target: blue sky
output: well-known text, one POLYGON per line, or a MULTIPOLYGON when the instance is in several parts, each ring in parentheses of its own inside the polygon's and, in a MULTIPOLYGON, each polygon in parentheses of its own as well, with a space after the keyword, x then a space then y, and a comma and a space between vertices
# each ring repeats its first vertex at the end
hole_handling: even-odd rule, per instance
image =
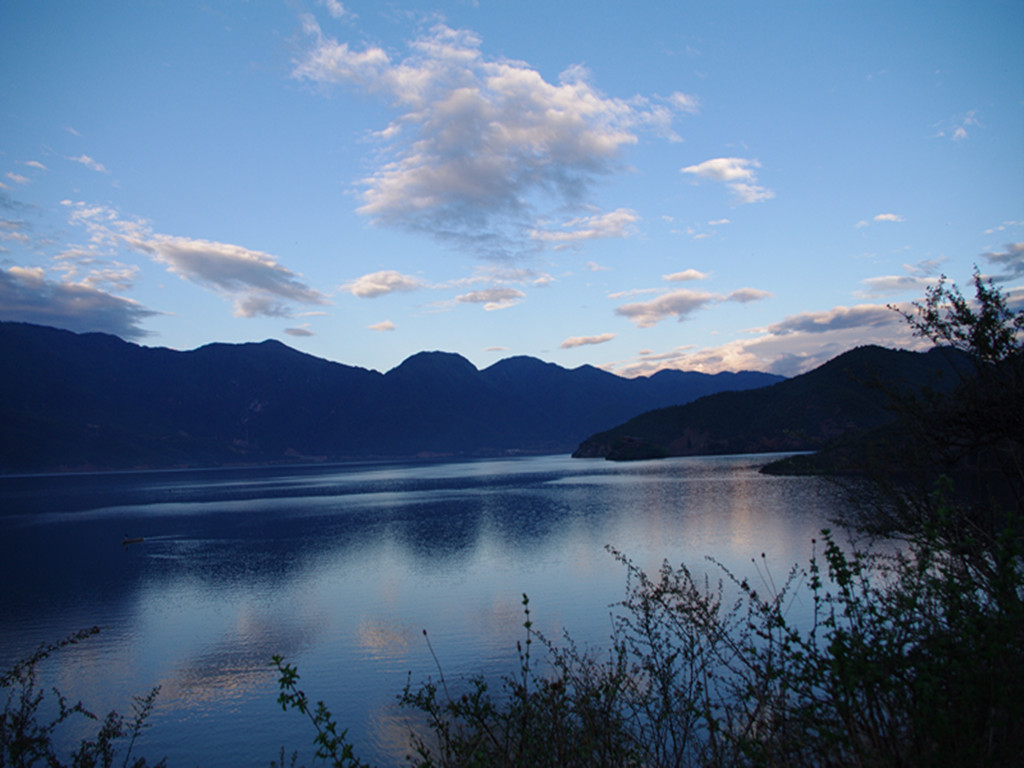
POLYGON ((146 345, 179 348, 276 338, 316 356, 385 372, 421 349, 459 352, 481 368, 510 355, 532 355, 569 368, 588 363, 631 377, 670 367, 708 371, 750 369, 797 374, 857 344, 918 345, 889 305, 914 301, 942 274, 967 287, 975 265, 1016 299, 1024 293, 1024 8, 1022 2, 551 2, 515 1, 387 2, 318 0, 94 3, 11 0, 0 5, 0 319, 110 332, 146 345))

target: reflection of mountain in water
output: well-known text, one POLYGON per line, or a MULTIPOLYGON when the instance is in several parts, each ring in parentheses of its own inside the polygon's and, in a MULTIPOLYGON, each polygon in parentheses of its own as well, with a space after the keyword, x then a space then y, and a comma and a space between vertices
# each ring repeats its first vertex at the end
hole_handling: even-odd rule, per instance
POLYGON ((529 593, 536 627, 554 639, 568 628, 581 643, 598 644, 608 639, 610 606, 624 595, 623 570, 602 548, 612 542, 651 571, 665 558, 700 565, 711 554, 741 573, 755 545, 783 574, 809 554, 811 539, 837 507, 816 478, 774 478, 758 474, 754 458, 684 459, 641 463, 582 462, 561 456, 445 463, 418 462, 0 478, 0 662, 87 625, 105 626, 98 638, 76 648, 61 671, 61 687, 78 697, 82 686, 95 686, 109 705, 123 708, 128 696, 162 683, 154 727, 146 733, 140 754, 171 757, 168 763, 219 767, 270 762, 282 744, 299 748, 308 743, 307 723, 280 711, 269 661, 276 652, 299 664, 310 697, 325 699, 367 758, 379 765, 402 763, 372 736, 412 671, 414 682, 437 672, 421 632, 426 629, 451 681, 473 672, 510 673, 516 664, 515 641, 522 639, 522 593, 529 593), (120 543, 126 530, 146 541, 125 549, 120 543))

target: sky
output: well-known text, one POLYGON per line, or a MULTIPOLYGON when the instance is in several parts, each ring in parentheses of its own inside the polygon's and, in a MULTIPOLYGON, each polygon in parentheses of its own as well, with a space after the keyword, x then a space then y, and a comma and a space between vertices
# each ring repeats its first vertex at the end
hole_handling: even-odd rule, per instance
POLYGON ((421 350, 456 351, 481 369, 509 356, 530 355, 571 369, 588 363, 627 377, 667 368, 704 371, 759 370, 794 376, 860 344, 921 348, 895 307, 909 309, 942 274, 968 292, 975 268, 1018 303, 1024 295, 1024 2, 724 2, 259 0, 88 2, 8 0, 0 5, 0 318, 118 335, 139 344, 177 349, 274 339, 318 357, 385 372, 421 350))

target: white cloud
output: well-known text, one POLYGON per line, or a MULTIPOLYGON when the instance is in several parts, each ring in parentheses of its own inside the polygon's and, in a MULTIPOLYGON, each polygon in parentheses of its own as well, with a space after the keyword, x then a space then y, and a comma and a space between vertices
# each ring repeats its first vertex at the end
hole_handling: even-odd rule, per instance
POLYGON ((640 328, 651 327, 670 317, 675 317, 681 322, 700 309, 713 304, 728 301, 745 303, 769 297, 771 293, 759 289, 743 288, 726 295, 680 289, 666 293, 648 301, 623 305, 615 309, 615 313, 628 318, 640 328))
POLYGON ((792 315, 766 329, 772 336, 782 336, 796 333, 817 334, 839 330, 872 328, 872 327, 901 325, 905 320, 887 305, 865 304, 852 307, 839 306, 827 311, 805 312, 792 315))
POLYGON ((997 232, 1004 231, 1009 228, 1014 228, 1024 226, 1024 221, 1018 221, 1010 220, 1004 222, 997 226, 984 231, 984 234, 989 235, 993 234, 997 232))
POLYGON ((974 110, 968 112, 963 116, 958 118, 959 124, 955 126, 952 137, 953 141, 961 141, 968 138, 968 134, 967 127, 980 125, 976 117, 976 114, 974 110))
POLYGON ((492 288, 466 293, 455 297, 454 302, 459 303, 466 303, 483 304, 483 308, 487 311, 491 311, 503 309, 517 305, 524 299, 526 294, 517 289, 509 288, 492 288))
POLYGON ((862 219, 855 224, 855 228, 862 228, 869 227, 874 222, 883 222, 900 223, 905 221, 904 217, 898 214, 890 213, 881 213, 874 216, 872 220, 862 219))
POLYGON ((58 256, 55 269, 64 273, 64 281, 81 284, 93 288, 101 288, 113 291, 122 292, 130 290, 136 283, 140 269, 137 265, 127 265, 116 261, 104 262, 88 257, 73 257, 66 252, 58 256))
POLYGON ((774 192, 758 184, 756 170, 762 166, 758 160, 734 157, 713 158, 696 165, 684 167, 681 172, 727 184, 733 192, 737 202, 742 204, 760 202, 774 197, 774 192))
POLYGON ((0 319, 55 326, 78 332, 96 331, 114 334, 126 339, 137 339, 147 335, 140 325, 146 318, 159 314, 131 300, 111 294, 86 284, 53 281, 47 278, 43 269, 38 267, 30 268, 13 267, 0 271, 0 319))
POLYGON ((764 290, 753 288, 743 288, 731 292, 726 296, 726 300, 741 303, 748 303, 768 298, 773 295, 769 292, 764 290))
POLYGON ((742 180, 752 180, 756 177, 752 168, 760 167, 759 161, 740 158, 729 157, 711 159, 697 165, 687 166, 681 170, 685 173, 689 173, 721 182, 728 182, 742 180))
POLYGON ((309 330, 308 325, 305 324, 298 327, 293 327, 284 329, 284 333, 290 336, 297 337, 311 337, 315 335, 314 331, 309 330))
POLYGON ((30 179, 22 175, 11 172, 7 172, 6 177, 12 181, 19 184, 24 185, 29 183, 30 179))
POLYGON ((947 120, 940 121, 936 125, 939 129, 936 135, 939 137, 945 137, 949 135, 950 139, 957 142, 966 140, 969 136, 968 128, 981 125, 980 121, 978 120, 976 110, 971 110, 967 112, 955 115, 947 120))
POLYGON ((523 62, 485 57, 476 34, 439 25, 410 44, 410 54, 400 60, 378 47, 368 46, 359 50, 325 36, 313 20, 305 20, 313 45, 295 62, 293 77, 323 84, 345 83, 388 98, 398 115, 379 135, 390 140, 388 157, 364 180, 360 213, 379 223, 421 231, 470 249, 499 255, 525 249, 533 231, 541 234, 531 242, 564 244, 596 236, 622 236, 621 226, 576 227, 578 231, 548 238, 533 222, 538 204, 549 200, 554 207, 582 205, 595 179, 619 170, 623 149, 638 142, 638 132, 645 129, 669 136, 674 113, 693 110, 694 98, 679 93, 661 102, 643 97, 624 99, 608 97, 592 86, 583 67, 569 67, 554 84, 523 62))
POLYGON ((663 275, 662 280, 675 282, 701 280, 707 279, 709 275, 692 268, 684 271, 663 275))
POLYGON ((72 223, 85 227, 89 234, 91 253, 125 247, 145 254, 183 279, 212 290, 234 301, 234 315, 242 317, 267 316, 291 316, 290 304, 321 305, 329 303, 326 296, 311 287, 298 275, 279 264, 274 256, 234 244, 154 233, 146 222, 139 220, 124 220, 111 208, 66 200, 61 203, 70 209, 69 218, 72 223))
POLYGON ((615 300, 622 298, 655 294, 659 293, 660 289, 654 288, 647 288, 645 289, 632 289, 610 293, 607 296, 607 298, 615 300))
POLYGON ((562 231, 541 230, 535 229, 530 232, 531 239, 544 242, 555 243, 555 250, 564 249, 584 240, 627 237, 632 232, 632 226, 639 218, 635 211, 621 208, 608 213, 572 219, 564 223, 562 231))
POLYGON ((865 297, 874 296, 879 296, 909 291, 919 292, 935 281, 931 278, 922 276, 906 275, 889 275, 864 279, 862 283, 867 287, 864 291, 860 291, 857 295, 865 297))
POLYGON ((699 110, 700 103, 698 97, 680 92, 676 92, 671 95, 669 100, 679 110, 687 113, 696 114, 699 110))
POLYGON ((104 173, 108 173, 108 171, 103 165, 87 155, 83 154, 76 157, 69 157, 68 159, 84 166, 94 171, 104 173))
POLYGON ((604 266, 592 261, 588 261, 584 266, 587 271, 596 272, 603 271, 607 271, 611 268, 604 266))
POLYGON ((343 285, 342 289, 360 298, 372 298, 395 292, 409 292, 424 287, 423 282, 418 278, 400 273, 394 270, 385 270, 364 275, 349 283, 343 285))
POLYGON ((733 340, 719 346, 694 350, 690 347, 681 347, 655 355, 648 352, 635 359, 620 362, 609 367, 617 373, 628 376, 649 375, 663 369, 694 370, 709 373, 724 371, 759 370, 786 376, 798 375, 818 366, 847 350, 866 344, 876 344, 894 348, 926 349, 930 342, 915 338, 903 318, 886 305, 860 305, 855 307, 837 307, 827 311, 800 313, 757 331, 754 337, 733 340))
POLYGON ((44 171, 48 170, 46 166, 42 163, 38 161, 33 160, 31 161, 26 161, 24 164, 27 166, 35 168, 39 170, 43 170, 44 171))
POLYGON ((27 232, 28 226, 27 222, 20 220, 0 219, 0 241, 15 241, 26 245, 30 242, 30 238, 27 232))
POLYGON ((564 340, 560 345, 560 349, 568 349, 582 346, 595 345, 605 343, 615 338, 616 334, 612 333, 606 333, 598 335, 570 337, 564 340))
POLYGON ((367 327, 372 330, 385 332, 388 331, 393 331, 396 329, 396 325, 390 320, 386 320, 370 325, 367 327))
POLYGON ((493 285, 525 285, 544 286, 556 281, 551 275, 545 272, 539 272, 530 268, 517 268, 492 264, 492 265, 474 267, 471 277, 457 279, 451 282, 455 285, 477 285, 483 283, 489 283, 493 285))
POLYGON ((245 317, 264 316, 289 316, 291 312, 287 304, 328 304, 324 295, 308 286, 299 276, 279 264, 273 256, 237 245, 199 239, 156 234, 145 240, 125 239, 133 246, 150 254, 158 261, 167 266, 171 272, 191 282, 208 287, 235 300, 235 316, 245 317))
POLYGON ((615 313, 629 319, 642 328, 652 327, 670 316, 675 316, 681 322, 696 311, 721 299, 715 294, 681 289, 660 296, 647 302, 640 302, 623 305, 615 309, 615 313))
POLYGON ((338 19, 351 15, 351 13, 346 9, 342 3, 337 0, 319 0, 320 4, 324 6, 332 17, 338 19))
POLYGON ((920 261, 915 264, 904 264, 905 275, 890 275, 868 278, 861 282, 867 289, 856 292, 859 297, 874 297, 896 293, 911 291, 919 293, 934 282, 939 269, 945 259, 930 259, 920 261))

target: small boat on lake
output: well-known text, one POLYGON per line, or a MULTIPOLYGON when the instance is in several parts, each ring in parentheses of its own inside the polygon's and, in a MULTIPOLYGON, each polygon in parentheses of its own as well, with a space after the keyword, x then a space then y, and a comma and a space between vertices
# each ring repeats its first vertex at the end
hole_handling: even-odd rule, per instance
POLYGON ((122 541, 122 545, 127 546, 132 544, 139 543, 144 541, 144 537, 129 537, 126 533, 122 541))

